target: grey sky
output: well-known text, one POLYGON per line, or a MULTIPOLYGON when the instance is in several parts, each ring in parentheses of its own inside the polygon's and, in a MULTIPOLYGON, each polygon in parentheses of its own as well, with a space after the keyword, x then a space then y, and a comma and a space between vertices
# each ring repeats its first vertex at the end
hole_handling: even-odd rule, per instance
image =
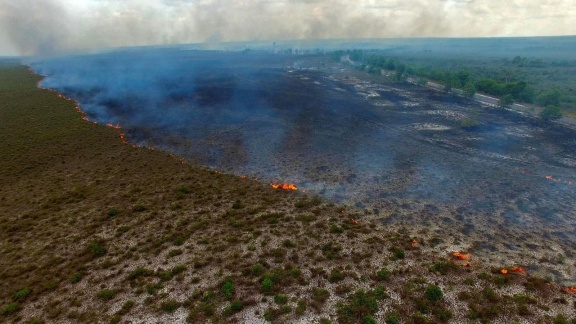
POLYGON ((334 0, 84 0, 0 0, 0 55, 15 54, 43 54, 78 49, 141 45, 151 45, 246 40, 413 37, 537 36, 550 35, 576 35, 576 7, 573 0, 334 0))

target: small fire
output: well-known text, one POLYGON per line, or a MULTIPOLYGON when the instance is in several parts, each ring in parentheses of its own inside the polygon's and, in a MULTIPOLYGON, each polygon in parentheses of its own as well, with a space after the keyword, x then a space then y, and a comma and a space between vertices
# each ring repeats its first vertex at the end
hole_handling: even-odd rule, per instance
POLYGON ((509 271, 515 272, 513 273, 525 274, 526 272, 524 268, 520 267, 513 267, 509 269, 511 270, 509 271))
POLYGON ((240 176, 241 179, 247 179, 247 176, 243 175, 244 176, 240 176))
POLYGON ((271 183, 270 186, 275 189, 290 190, 295 191, 299 189, 292 183, 289 184, 285 183, 271 183))
POLYGON ((107 127, 115 129, 121 129, 120 125, 106 124, 107 127))
POLYGON ((571 181, 559 179, 554 177, 550 175, 548 175, 544 177, 546 178, 546 179, 551 181, 568 185, 573 185, 573 182, 571 181))
POLYGON ((452 251, 452 256, 459 260, 468 260, 470 258, 470 254, 469 253, 453 252, 452 251))
POLYGON ((359 221, 357 219, 351 218, 350 217, 350 222, 355 225, 359 225, 359 221))
POLYGON ((502 269, 501 268, 500 273, 504 275, 508 274, 508 270, 506 269, 502 269))
POLYGON ((562 291, 567 294, 576 294, 576 287, 567 287, 562 290, 562 291))

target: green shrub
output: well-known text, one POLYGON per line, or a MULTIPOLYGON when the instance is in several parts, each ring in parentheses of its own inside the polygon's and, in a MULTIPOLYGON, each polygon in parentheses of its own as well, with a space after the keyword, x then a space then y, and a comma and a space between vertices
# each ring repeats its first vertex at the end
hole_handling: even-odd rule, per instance
POLYGON ((27 288, 19 290, 15 294, 15 299, 18 300, 22 300, 26 298, 31 292, 31 290, 27 288))
POLYGON ((346 304, 339 302, 337 305, 337 313, 341 321, 348 322, 359 321, 367 316, 371 316, 377 312, 378 308, 377 301, 375 297, 372 293, 360 290, 348 297, 346 304))
POLYGON ((387 324, 399 324, 401 320, 400 315, 394 312, 393 312, 386 315, 385 322, 387 324))
POLYGON ((433 313, 440 322, 444 323, 448 322, 453 316, 453 312, 448 309, 443 307, 438 307, 433 309, 433 313))
POLYGON ((337 269, 333 269, 330 273, 328 278, 329 282, 334 283, 341 281, 346 277, 345 273, 344 273, 337 269))
POLYGON ((108 217, 112 217, 118 215, 119 213, 119 212, 116 208, 112 208, 110 209, 109 209, 107 213, 108 217))
POLYGON ((377 324, 376 320, 371 316, 365 316, 362 320, 361 324, 377 324))
POLYGON ((127 279, 130 280, 135 280, 140 277, 149 276, 153 275, 153 273, 151 270, 140 267, 137 268, 128 274, 127 279))
POLYGON ((442 275, 445 275, 452 271, 454 271, 458 269, 458 267, 455 263, 451 262, 437 262, 432 265, 430 269, 431 272, 437 272, 442 275))
POLYGON ((256 277, 257 276, 261 275, 264 271, 264 267, 260 264, 257 264, 252 267, 252 275, 253 273, 256 277))
POLYGON ((102 242, 97 241, 93 240, 95 241, 91 241, 88 245, 88 250, 91 255, 96 258, 104 255, 107 253, 107 249, 104 246, 102 242))
POLYGON ((171 313, 173 312, 181 306, 182 305, 175 300, 173 299, 169 299, 161 303, 160 307, 163 311, 167 313, 171 313))
POLYGON ((230 305, 229 306, 225 308, 224 313, 226 316, 230 316, 233 314, 238 312, 242 310, 244 306, 243 305, 240 301, 232 301, 230 305))
POLYGON ((163 285, 159 283, 154 283, 156 284, 150 284, 146 285, 146 291, 149 295, 153 295, 156 294, 157 291, 164 288, 164 286, 163 285))
POLYGON ((233 202, 232 208, 237 210, 240 209, 244 208, 244 206, 241 202, 237 200, 234 204, 233 202))
POLYGON ((262 289, 264 292, 268 292, 272 291, 273 287, 273 283, 271 279, 269 278, 264 278, 262 282, 262 289))
POLYGON ((77 272, 73 274, 69 277, 70 284, 71 283, 77 283, 81 281, 83 277, 82 273, 78 272, 77 272))
POLYGON ((312 299, 313 301, 317 301, 323 303, 329 298, 330 294, 330 293, 328 290, 316 287, 315 286, 312 290, 312 299))
POLYGON ((112 290, 107 289, 103 289, 97 293, 97 297, 102 300, 110 300, 114 298, 116 294, 116 292, 112 290))
POLYGON ((374 292, 374 297, 378 300, 383 300, 389 297, 384 286, 378 286, 374 289, 373 294, 374 292))
POLYGON ((295 311, 296 314, 301 315, 306 311, 307 307, 307 301, 303 299, 299 300, 298 299, 297 305, 295 311))
POLYGON ((547 121, 559 119, 563 117, 562 113, 559 107, 551 105, 549 105, 543 108, 543 110, 539 114, 542 119, 547 121))
POLYGON ((377 271, 376 275, 379 280, 388 280, 389 276, 389 271, 385 268, 383 268, 378 271, 377 271))
POLYGON ((233 301, 230 305, 230 307, 233 312, 237 312, 243 309, 243 304, 239 301, 233 301))
POLYGON ((176 189, 176 193, 180 196, 183 196, 190 193, 191 192, 189 188, 185 186, 181 186, 176 189))
POLYGON ((405 251, 402 249, 396 247, 392 247, 390 251, 391 251, 393 255, 392 258, 394 260, 404 259, 405 257, 405 251))
POLYGON ((429 285, 426 289, 425 294, 426 298, 431 301, 434 302, 441 300, 443 297, 443 293, 439 286, 433 285, 429 285))
POLYGON ((177 275, 183 272, 187 269, 186 265, 179 264, 181 265, 176 265, 171 271, 172 275, 177 275))
POLYGON ((343 228, 338 226, 334 224, 332 224, 330 228, 330 233, 336 234, 340 234, 344 232, 343 228))
POLYGON ((120 310, 118 310, 116 314, 119 315, 124 315, 128 313, 135 305, 136 304, 135 301, 131 300, 127 300, 122 306, 120 310))
POLYGON ((4 316, 7 316, 17 312, 21 309, 21 306, 19 304, 15 303, 10 303, 2 308, 1 314, 4 316))
POLYGON ((292 248, 296 247, 296 244, 290 240, 288 239, 287 239, 282 242, 283 247, 288 248, 292 248))
POLYGON ((274 296, 274 302, 277 304, 286 304, 288 301, 288 299, 286 295, 282 294, 279 294, 274 296))
POLYGON ((564 315, 560 314, 556 316, 553 323, 556 324, 569 324, 569 322, 567 318, 564 315))
POLYGON ((222 294, 228 299, 231 299, 234 295, 234 285, 232 281, 230 280, 228 280, 222 285, 221 290, 222 294))
POLYGON ((289 273, 291 277, 296 278, 300 277, 302 272, 301 271, 301 270, 297 268, 294 268, 290 270, 289 273))
POLYGON ((171 280, 173 276, 171 271, 157 271, 156 276, 162 281, 167 281, 171 280))
POLYGON ((167 258, 171 258, 182 254, 184 252, 180 249, 172 249, 174 250, 170 250, 167 255, 167 258))

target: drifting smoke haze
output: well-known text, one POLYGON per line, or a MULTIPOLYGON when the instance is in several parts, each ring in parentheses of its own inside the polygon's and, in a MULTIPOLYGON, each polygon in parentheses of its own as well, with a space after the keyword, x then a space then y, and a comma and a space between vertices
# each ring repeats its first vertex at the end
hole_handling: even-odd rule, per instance
MULTIPOLYGON (((398 200, 411 201, 410 208, 425 210, 425 216, 415 213, 414 223, 428 222, 431 216, 439 214, 437 205, 463 217, 471 224, 486 221, 515 228, 547 228, 566 233, 569 243, 574 245, 574 224, 564 217, 571 214, 576 196, 576 147, 572 132, 561 127, 544 126, 532 119, 501 110, 484 109, 477 104, 461 98, 405 84, 383 85, 356 78, 321 55, 284 55, 253 51, 241 52, 219 52, 148 48, 94 55, 65 57, 39 61, 31 64, 37 72, 46 75, 42 85, 77 100, 89 119, 104 124, 120 125, 129 142, 173 152, 200 164, 239 175, 246 175, 270 182, 295 182, 300 188, 335 201, 378 212, 398 200), (463 117, 479 111, 480 128, 472 133, 462 130, 461 123, 463 117)), ((409 221, 399 214, 389 219, 409 221)))
POLYGON ((318 39, 348 39, 404 37, 460 37, 562 35, 576 34, 576 25, 569 23, 576 18, 576 9, 571 0, 526 1, 476 0, 408 0, 398 1, 376 0, 285 0, 153 0, 149 1, 131 0, 0 0, 0 53, 12 53, 24 55, 52 54, 75 50, 144 45, 163 45, 205 42, 212 43, 235 41, 318 39))

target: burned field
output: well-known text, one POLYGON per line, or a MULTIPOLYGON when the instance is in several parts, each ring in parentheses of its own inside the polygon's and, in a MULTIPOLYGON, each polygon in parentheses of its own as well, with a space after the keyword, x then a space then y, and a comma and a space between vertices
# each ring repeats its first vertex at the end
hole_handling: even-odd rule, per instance
MULTIPOLYGON (((309 195, 321 192, 333 200, 358 199, 368 190, 342 198, 327 189, 341 177, 332 167, 349 165, 351 159, 318 160, 324 164, 311 164, 310 171, 289 178, 290 165, 303 167, 305 149, 330 145, 344 157, 353 153, 343 140, 339 151, 328 139, 305 142, 292 131, 273 139, 274 127, 269 128, 267 140, 259 140, 263 148, 280 143, 278 151, 295 148, 281 157, 268 156, 280 165, 270 178, 279 182, 292 180, 309 191, 276 190, 252 174, 238 176, 183 161, 175 155, 130 145, 138 142, 174 151, 195 148, 200 159, 202 151, 181 134, 194 134, 192 120, 181 113, 170 116, 167 104, 155 116, 151 106, 122 87, 122 75, 101 67, 100 74, 89 73, 73 82, 83 86, 61 90, 78 98, 95 98, 81 103, 92 120, 109 121, 114 128, 85 121, 75 108, 76 103, 53 91, 36 88, 40 78, 23 67, 0 69, 0 139, 2 150, 0 157, 0 255, 0 320, 23 323, 92 323, 107 322, 236 323, 289 322, 293 323, 428 322, 566 322, 576 315, 576 288, 571 282, 573 267, 569 254, 558 249, 559 238, 544 228, 534 237, 526 230, 521 238, 505 232, 506 226, 484 223, 465 217, 467 210, 439 195, 417 199, 400 194, 399 186, 370 206, 347 206, 309 195), (124 114, 111 114, 119 109, 107 91, 131 96, 124 114), (539 249, 544 252, 539 260, 524 263, 520 255, 505 254, 511 251, 530 254, 539 249), (112 84, 86 87, 80 82, 89 78, 107 76, 112 84), (502 251, 479 256, 481 250, 491 251, 493 245, 502 251), (486 265, 492 254, 501 259, 486 265), (533 265, 544 264, 540 273, 533 265), (141 113, 130 115, 129 107, 141 113)), ((382 99, 376 99, 367 87, 380 87, 407 99, 419 89, 391 84, 373 85, 353 78, 354 72, 331 74, 288 70, 280 59, 263 71, 293 79, 305 95, 312 84, 333 82, 335 92, 371 111, 365 101, 380 109, 390 109, 382 99)), ((214 153, 204 155, 206 165, 225 164, 217 159, 226 148, 222 131, 212 133, 214 153)), ((294 109, 284 108, 284 114, 295 119, 274 123, 275 128, 301 126, 314 135, 316 130, 307 126, 294 109)), ((173 98, 188 110, 219 88, 214 86, 189 99, 173 98)), ((440 122, 411 127, 420 131, 460 131, 455 120, 453 128, 440 127, 440 122)), ((427 145, 426 137, 401 136, 404 142, 427 145)), ((402 130, 400 107, 388 114, 402 130)), ((419 171, 414 154, 402 156, 414 170, 419 171)), ((153 98, 153 87, 141 82, 142 93, 153 98)), ((230 165, 249 171, 247 158, 230 165)), ((231 129, 225 113, 214 119, 231 129)), ((317 120, 339 115, 326 109, 317 120)), ((175 82, 168 88, 175 89, 188 82, 175 82)), ((376 180, 364 187, 381 188, 376 180)), ((259 118, 278 117, 262 111, 259 118)), ((267 103, 266 95, 251 103, 267 103)), ((259 89, 274 85, 270 78, 259 89)), ((359 124, 371 121, 362 114, 359 124)), ((241 136, 228 138, 242 144, 241 136)), ((252 63, 266 68, 267 61, 252 63)), ((229 157, 242 156, 230 149, 229 157)), ((349 180, 363 179, 362 172, 349 180)), ((256 85, 246 80, 235 84, 256 85)), ((281 100, 296 100, 285 94, 281 100)), ((45 87, 56 80, 48 77, 45 87)), ((478 121, 487 118, 479 111, 478 121)), ((508 226, 519 233, 522 227, 508 226)), ((181 93, 194 93, 195 87, 181 93)), ((398 170, 396 178, 406 177, 398 170)), ((226 91, 232 99, 235 91, 226 91)))
POLYGON ((558 279, 573 277, 573 253, 576 242, 573 211, 576 194, 576 132, 558 125, 546 124, 530 117, 481 105, 458 97, 407 84, 392 83, 382 78, 370 79, 336 64, 311 64, 316 58, 295 58, 276 55, 170 51, 144 55, 135 61, 132 55, 111 54, 33 64, 37 72, 48 75, 43 84, 77 100, 89 119, 105 124, 119 125, 129 142, 172 152, 189 160, 215 169, 264 181, 294 182, 301 189, 363 212, 364 218, 377 219, 386 224, 403 224, 425 229, 437 237, 452 236, 461 244, 452 247, 471 251, 495 262, 511 258, 536 270, 553 268, 558 279), (169 62, 157 67, 158 57, 171 56, 169 62))

